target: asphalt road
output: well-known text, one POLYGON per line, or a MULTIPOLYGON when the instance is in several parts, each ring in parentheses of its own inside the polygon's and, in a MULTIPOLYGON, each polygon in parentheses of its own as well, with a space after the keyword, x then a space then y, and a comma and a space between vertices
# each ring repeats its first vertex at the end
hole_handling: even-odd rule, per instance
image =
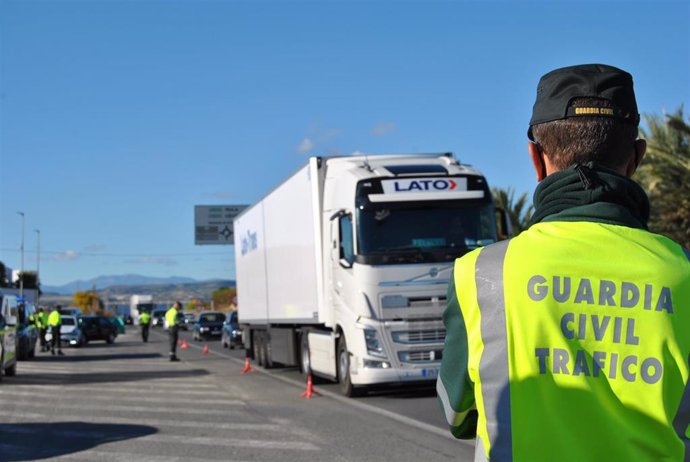
POLYGON ((433 392, 428 389, 409 389, 388 393, 378 392, 364 398, 350 399, 337 395, 335 385, 320 383, 314 389, 322 394, 311 399, 300 397, 306 386, 295 369, 256 370, 242 376, 243 352, 222 349, 219 342, 197 343, 187 333, 189 348, 179 351, 182 362, 172 363, 167 360, 167 338, 162 331, 153 330, 149 344, 142 343, 135 328, 131 328, 112 345, 96 341, 80 349, 66 348, 64 357, 54 357, 40 352, 35 360, 19 362, 17 377, 6 378, 0 385, 0 461, 54 460, 59 461, 260 461, 473 461, 473 444, 452 439, 443 427, 433 392), (202 354, 204 345, 209 345, 209 354, 202 354))

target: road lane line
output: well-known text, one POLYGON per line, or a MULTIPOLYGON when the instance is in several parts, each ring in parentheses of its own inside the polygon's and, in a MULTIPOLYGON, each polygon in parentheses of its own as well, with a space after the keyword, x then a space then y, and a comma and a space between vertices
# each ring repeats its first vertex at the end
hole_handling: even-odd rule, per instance
MULTIPOLYGON (((168 392, 165 397, 143 396, 122 396, 122 393, 118 398, 118 403, 134 402, 168 403, 171 401, 168 392)), ((190 404, 204 404, 219 405, 242 406, 246 406, 246 402, 240 400, 225 398, 214 399, 199 399, 195 398, 190 404)), ((43 398, 54 403, 55 397, 54 392, 48 391, 43 392, 23 391, 12 391, 8 394, 13 397, 29 397, 33 399, 37 398, 39 399, 43 398)), ((108 402, 112 402, 113 398, 110 396, 89 395, 88 402, 95 401, 100 402, 104 401, 108 402)), ((60 400, 78 400, 85 401, 84 395, 76 396, 68 396, 64 393, 61 393, 60 400)))
POLYGON ((199 421, 185 421, 144 418, 135 420, 126 417, 71 415, 66 414, 48 415, 39 413, 23 412, 15 412, 2 417, 10 419, 7 423, 15 425, 20 424, 27 424, 26 420, 39 420, 45 423, 75 421, 93 424, 117 424, 130 425, 134 423, 159 429, 170 428, 183 428, 213 430, 246 431, 293 433, 292 423, 254 423, 246 422, 236 423, 232 422, 226 423, 219 423, 199 421))
MULTIPOLYGON (((178 415, 178 414, 191 415, 202 415, 200 416, 213 415, 229 416, 232 415, 246 415, 246 411, 236 410, 224 410, 212 409, 204 410, 181 408, 176 406, 169 409, 163 409, 159 407, 130 406, 108 405, 110 406, 98 406, 98 412, 113 411, 140 412, 157 414, 158 413, 178 415)), ((0 404, 4 404, 3 413, 12 412, 12 405, 15 404, 22 407, 34 407, 45 408, 46 406, 40 403, 26 402, 16 403, 14 400, 4 399, 0 397, 0 404)), ((93 411, 93 406, 87 404, 83 405, 66 405, 62 403, 56 403, 49 407, 47 414, 53 413, 56 411, 64 409, 81 410, 93 411)))

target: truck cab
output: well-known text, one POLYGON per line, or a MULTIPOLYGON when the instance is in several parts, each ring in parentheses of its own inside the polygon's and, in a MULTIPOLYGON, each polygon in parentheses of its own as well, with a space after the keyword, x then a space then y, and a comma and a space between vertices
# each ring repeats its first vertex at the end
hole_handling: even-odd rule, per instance
POLYGON ((491 194, 485 179, 477 170, 459 163, 449 156, 411 159, 392 156, 373 156, 368 159, 340 159, 330 163, 324 188, 323 214, 330 224, 324 227, 324 275, 326 303, 334 307, 331 323, 335 332, 327 350, 335 352, 335 362, 311 353, 312 359, 321 359, 320 364, 311 364, 312 368, 338 379, 345 395, 357 393, 357 387, 380 383, 400 383, 435 380, 443 353, 445 332, 441 316, 446 305, 446 293, 455 259, 474 249, 497 241, 496 220, 491 194), (328 369, 323 366, 328 363, 335 366, 328 369))
POLYGON ((8 295, 0 292, 0 381, 3 375, 12 376, 16 375, 17 349, 17 336, 16 332, 18 317, 18 307, 16 295, 8 295))

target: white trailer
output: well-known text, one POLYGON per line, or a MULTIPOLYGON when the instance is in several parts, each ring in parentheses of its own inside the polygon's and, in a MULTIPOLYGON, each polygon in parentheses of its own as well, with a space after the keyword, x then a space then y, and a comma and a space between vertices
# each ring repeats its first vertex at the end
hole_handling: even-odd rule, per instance
POLYGON ((435 380, 438 374, 445 334, 442 318, 453 260, 470 250, 496 241, 496 216, 488 184, 479 172, 455 160, 451 154, 315 157, 256 204, 244 211, 234 222, 239 321, 244 330, 245 347, 261 366, 272 367, 275 363, 300 366, 300 370, 340 382, 343 394, 351 396, 373 385, 435 380))
POLYGON ((129 315, 131 318, 133 323, 138 325, 141 312, 145 311, 150 313, 153 309, 153 295, 132 295, 130 298, 130 311, 129 315))

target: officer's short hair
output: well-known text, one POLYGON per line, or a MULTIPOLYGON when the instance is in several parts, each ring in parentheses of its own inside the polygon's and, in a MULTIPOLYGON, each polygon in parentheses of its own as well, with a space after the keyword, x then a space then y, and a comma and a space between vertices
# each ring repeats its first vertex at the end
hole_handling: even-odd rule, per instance
MULTIPOLYGON (((531 126, 534 140, 548 156, 550 161, 559 169, 566 169, 576 163, 585 164, 589 162, 594 162, 600 165, 616 169, 625 165, 633 149, 633 144, 638 136, 638 126, 614 118, 602 117, 574 117, 557 120, 531 126)), ((572 101, 571 107, 593 107, 608 108, 612 106, 611 102, 605 100, 592 98, 579 98, 572 101)))

